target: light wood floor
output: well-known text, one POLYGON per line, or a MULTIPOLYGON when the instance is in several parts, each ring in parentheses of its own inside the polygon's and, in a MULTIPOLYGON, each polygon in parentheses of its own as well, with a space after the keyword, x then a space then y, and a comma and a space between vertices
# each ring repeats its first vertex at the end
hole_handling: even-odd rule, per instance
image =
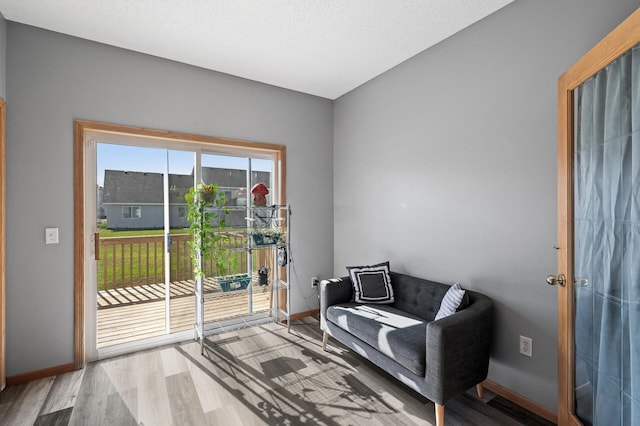
MULTIPOLYGON (((164 335, 166 331, 164 289, 163 285, 153 284, 98 292, 97 326, 97 344, 98 348, 164 335)), ((204 287, 212 297, 205 302, 205 320, 217 320, 248 314, 248 290, 239 290, 228 292, 221 292, 218 285, 212 282, 207 282, 204 287)), ((193 329, 195 321, 195 303, 192 281, 171 282, 170 318, 171 332, 175 332, 193 329)), ((270 311, 271 303, 271 295, 272 285, 260 286, 256 279, 253 283, 253 313, 270 311)))
MULTIPOLYGON (((281 325, 273 323, 213 336, 208 342, 205 356, 200 355, 199 343, 191 341, 91 363, 83 370, 9 387, 0 394, 0 424, 6 426, 21 425, 257 425, 395 425, 434 425, 434 407, 432 403, 409 389, 354 353, 330 340, 328 353, 321 350, 321 334, 317 318, 308 317, 293 322, 290 333, 281 325)), ((445 425, 550 425, 546 421, 486 391, 482 401, 471 390, 446 404, 445 425)))

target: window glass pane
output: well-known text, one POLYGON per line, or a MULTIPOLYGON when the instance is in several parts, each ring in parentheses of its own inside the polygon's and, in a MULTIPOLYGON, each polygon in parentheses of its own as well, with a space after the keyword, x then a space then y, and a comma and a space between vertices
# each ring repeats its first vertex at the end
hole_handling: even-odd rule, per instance
POLYGON ((99 230, 99 258, 96 266, 96 297, 97 301, 96 324, 97 345, 99 349, 163 335, 166 330, 164 273, 165 239, 162 230, 164 226, 164 175, 166 168, 166 149, 111 144, 99 142, 97 146, 97 206, 99 230), (128 294, 127 298, 113 298, 117 294, 128 294))

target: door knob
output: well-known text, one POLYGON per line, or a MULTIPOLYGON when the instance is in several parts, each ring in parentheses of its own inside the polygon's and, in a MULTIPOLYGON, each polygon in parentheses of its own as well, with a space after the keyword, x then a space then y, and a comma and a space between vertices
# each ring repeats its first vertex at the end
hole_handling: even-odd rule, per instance
POLYGON ((551 275, 547 276, 546 280, 549 285, 557 285, 564 286, 565 284, 565 279, 564 275, 560 274, 558 275, 551 275))

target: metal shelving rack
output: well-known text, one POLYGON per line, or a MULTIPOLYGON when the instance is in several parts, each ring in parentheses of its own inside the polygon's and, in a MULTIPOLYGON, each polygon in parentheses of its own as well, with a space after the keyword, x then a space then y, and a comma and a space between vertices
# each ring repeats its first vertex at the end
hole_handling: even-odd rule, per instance
MULTIPOLYGON (((270 268, 272 272, 272 285, 271 292, 272 304, 267 317, 255 319, 253 323, 257 324, 267 322, 286 322, 287 331, 290 332, 290 297, 290 240, 291 230, 290 219, 291 213, 290 204, 253 207, 237 207, 233 206, 222 208, 230 212, 237 211, 246 211, 246 226, 244 230, 246 234, 246 244, 242 247, 233 248, 232 250, 241 250, 247 252, 247 273, 251 279, 248 285, 248 307, 249 315, 253 315, 253 255, 256 250, 272 250, 272 264, 270 268), (255 228, 279 228, 285 232, 285 239, 276 244, 264 245, 257 245, 251 235, 255 228), (280 305, 280 293, 285 291, 285 306, 280 305)), ((195 339, 201 342, 201 353, 204 353, 204 342, 207 335, 216 334, 211 329, 207 329, 207 325, 211 325, 219 321, 205 319, 205 302, 212 300, 215 294, 205 293, 202 278, 198 278, 195 284, 195 297, 196 321, 194 325, 195 333, 195 339)), ((245 326, 253 325, 251 321, 247 321, 245 326)))

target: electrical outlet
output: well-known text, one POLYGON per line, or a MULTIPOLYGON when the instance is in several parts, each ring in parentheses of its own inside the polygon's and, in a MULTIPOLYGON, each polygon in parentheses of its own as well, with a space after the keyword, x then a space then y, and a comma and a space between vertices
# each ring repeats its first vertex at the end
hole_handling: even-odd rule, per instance
POLYGON ((532 357, 532 339, 521 335, 520 338, 520 353, 525 356, 532 357))
POLYGON ((311 278, 311 283, 312 287, 317 287, 319 284, 319 280, 317 276, 315 276, 311 278))

